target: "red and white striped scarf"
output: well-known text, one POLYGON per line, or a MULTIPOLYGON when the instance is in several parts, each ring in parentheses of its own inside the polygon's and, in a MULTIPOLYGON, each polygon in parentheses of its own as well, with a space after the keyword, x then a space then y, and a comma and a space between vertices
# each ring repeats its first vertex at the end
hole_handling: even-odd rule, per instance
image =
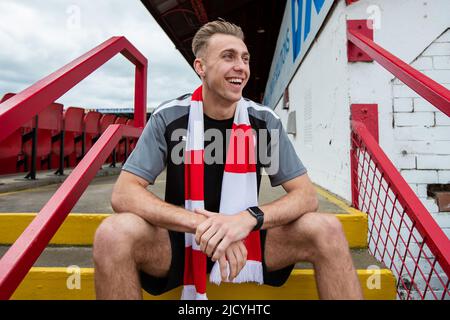
MULTIPOLYGON (((257 185, 255 153, 255 137, 250 124, 247 109, 249 103, 241 97, 237 105, 234 118, 226 160, 223 178, 219 214, 231 215, 236 214, 249 207, 257 205, 257 185)), ((189 116, 185 158, 185 208, 193 212, 196 208, 204 209, 204 136, 202 90, 201 86, 192 94, 189 116)), ((196 243, 194 234, 185 233, 185 251, 184 284, 181 300, 206 300, 207 266, 207 257, 196 243)), ((235 279, 233 279, 232 283, 251 282, 263 283, 263 272, 259 231, 253 231, 243 240, 248 252, 246 264, 235 279)), ((210 282, 220 285, 221 279, 219 263, 216 261, 210 273, 210 282)))

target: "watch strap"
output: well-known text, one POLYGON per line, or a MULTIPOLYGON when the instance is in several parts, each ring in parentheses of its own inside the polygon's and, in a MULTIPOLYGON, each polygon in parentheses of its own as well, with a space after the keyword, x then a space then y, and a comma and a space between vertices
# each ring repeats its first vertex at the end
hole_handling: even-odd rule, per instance
POLYGON ((251 207, 247 208, 247 210, 252 216, 256 218, 257 222, 257 223, 253 229, 253 231, 261 229, 262 226, 264 222, 264 214, 262 210, 258 207, 256 206, 251 207))

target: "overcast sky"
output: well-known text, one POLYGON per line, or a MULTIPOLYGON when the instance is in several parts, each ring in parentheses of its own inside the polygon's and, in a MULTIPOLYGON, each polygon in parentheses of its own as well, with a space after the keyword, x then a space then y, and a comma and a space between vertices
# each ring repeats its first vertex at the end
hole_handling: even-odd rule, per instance
MULTIPOLYGON (((6 92, 19 92, 83 54, 112 36, 123 35, 149 59, 148 79, 147 106, 153 108, 163 101, 177 97, 187 92, 191 92, 200 84, 200 80, 173 44, 139 0, 47 0, 43 1, 33 0, 0 0, 0 97, 6 92)), ((66 106, 81 106, 86 108, 133 107, 134 79, 134 65, 119 54, 58 100, 66 106)))

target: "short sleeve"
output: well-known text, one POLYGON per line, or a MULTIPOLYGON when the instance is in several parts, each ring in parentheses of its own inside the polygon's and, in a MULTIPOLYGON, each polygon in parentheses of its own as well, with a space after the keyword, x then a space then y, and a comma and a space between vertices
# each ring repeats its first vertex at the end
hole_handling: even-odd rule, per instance
POLYGON ((297 154, 288 136, 283 127, 280 119, 272 116, 270 116, 267 125, 268 133, 270 137, 267 147, 270 161, 269 164, 264 166, 266 171, 269 176, 272 186, 277 186, 298 176, 305 174, 307 171, 297 154))
POLYGON ((165 168, 167 159, 167 143, 164 135, 165 131, 165 126, 164 121, 159 114, 152 114, 137 143, 135 148, 130 155, 123 167, 124 170, 134 174, 146 180, 150 183, 153 183, 157 177, 165 168))

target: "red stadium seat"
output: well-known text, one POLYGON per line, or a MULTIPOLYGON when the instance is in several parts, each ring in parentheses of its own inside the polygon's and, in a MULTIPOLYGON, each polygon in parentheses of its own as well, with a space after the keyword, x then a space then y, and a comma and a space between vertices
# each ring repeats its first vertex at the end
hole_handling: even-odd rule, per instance
POLYGON ((100 134, 104 132, 107 128, 110 125, 115 123, 116 116, 113 114, 104 114, 100 119, 100 134))
MULTIPOLYGON (((27 133, 31 132, 33 125, 33 121, 31 120, 12 133, 12 134, 5 139, 0 142, 0 174, 9 174, 18 172, 20 168, 28 170, 28 167, 25 168, 24 164, 26 163, 25 155, 22 148, 22 142, 23 136, 27 133)), ((1 98, 0 103, 1 103, 7 100, 15 95, 14 93, 7 93, 1 98)))
POLYGON ((117 117, 115 121, 115 124, 126 124, 127 120, 129 119, 125 117, 117 117))
MULTIPOLYGON (((62 117, 63 105, 58 103, 53 103, 38 114, 37 135, 37 155, 36 170, 51 169, 51 161, 52 145, 54 150, 60 144, 60 135, 62 128, 62 117)), ((27 141, 24 145, 24 151, 30 158, 32 151, 32 141, 27 141)))
MULTIPOLYGON (((137 139, 135 138, 128 138, 128 152, 126 156, 128 157, 128 156, 134 149, 136 145, 137 141, 137 139)), ((129 119, 128 118, 127 125, 132 126, 134 126, 134 119, 129 119)))
MULTIPOLYGON (((94 111, 90 111, 85 115, 84 120, 85 147, 85 153, 89 152, 88 151, 92 146, 94 144, 100 133, 100 120, 102 116, 102 114, 98 112, 94 111)), ((81 152, 81 153, 84 157, 83 151, 77 149, 77 153, 81 152)))
MULTIPOLYGON (((101 117, 100 122, 100 134, 104 132, 107 128, 109 125, 114 124, 116 117, 114 114, 105 114, 101 117)), ((106 159, 105 163, 111 163, 113 167, 114 165, 115 167, 114 154, 115 153, 113 150, 113 154, 106 159)))
MULTIPOLYGON (((81 156, 82 146, 82 136, 84 124, 84 109, 76 107, 69 107, 64 111, 63 116, 64 144, 63 152, 64 166, 67 167, 74 167, 77 163, 77 158, 81 156), (79 147, 79 152, 77 155, 76 147, 75 147, 78 143, 79 147)), ((60 164, 60 145, 54 145, 53 153, 52 158, 52 167, 55 163, 58 168, 60 164)))
MULTIPOLYGON (((127 144, 128 142, 126 138, 122 138, 119 142, 115 150, 116 152, 116 161, 121 162, 123 162, 125 159, 125 153, 127 150, 127 144)), ((127 122, 128 118, 124 117, 117 117, 115 121, 115 124, 124 124, 124 126, 127 122)))

